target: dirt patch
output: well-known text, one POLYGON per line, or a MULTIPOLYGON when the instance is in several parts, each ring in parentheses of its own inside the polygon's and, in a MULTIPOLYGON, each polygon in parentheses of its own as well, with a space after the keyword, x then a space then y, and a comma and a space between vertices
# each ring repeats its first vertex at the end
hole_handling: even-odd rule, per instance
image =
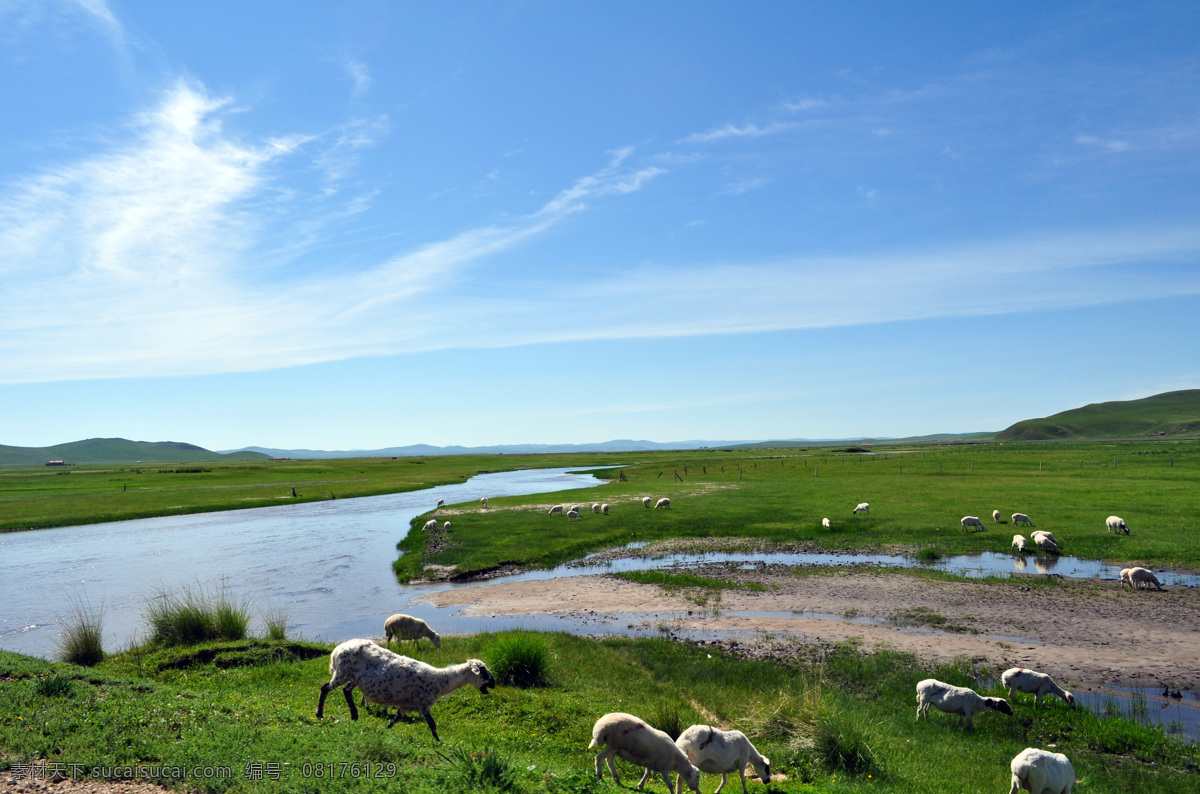
POLYGON ((736 632, 756 638, 765 655, 794 653, 797 641, 810 645, 859 639, 866 650, 879 646, 912 653, 925 660, 947 662, 963 657, 988 664, 996 672, 1015 665, 1039 669, 1072 686, 1102 683, 1144 687, 1160 685, 1195 690, 1200 678, 1200 589, 1176 587, 1163 592, 1122 590, 1116 581, 1082 580, 1036 585, 932 580, 889 571, 839 571, 806 577, 804 569, 763 565, 749 572, 716 564, 687 570, 701 576, 762 583, 766 590, 723 590, 718 610, 697 605, 694 592, 665 590, 604 575, 523 582, 506 582, 434 593, 421 599, 439 607, 460 606, 470 616, 549 614, 588 620, 619 614, 673 614, 673 619, 652 621, 674 636, 707 631, 736 632), (932 618, 922 626, 907 625, 898 616, 917 614, 932 618), (926 628, 941 617, 958 631, 948 632, 926 628))
POLYGON ((19 792, 23 794, 129 794, 177 794, 181 789, 173 789, 146 781, 119 781, 91 778, 82 775, 86 770, 74 769, 64 764, 48 764, 46 760, 40 759, 28 765, 15 766, 0 774, 0 792, 19 792))

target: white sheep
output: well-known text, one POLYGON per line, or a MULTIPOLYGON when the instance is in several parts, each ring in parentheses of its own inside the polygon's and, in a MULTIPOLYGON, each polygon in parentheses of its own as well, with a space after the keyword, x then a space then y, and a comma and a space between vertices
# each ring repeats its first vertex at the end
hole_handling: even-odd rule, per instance
POLYGON ((602 762, 606 762, 616 785, 620 785, 619 775, 613 760, 614 756, 646 768, 638 787, 641 791, 652 772, 658 772, 670 791, 672 787, 668 774, 675 771, 692 790, 699 794, 699 770, 690 763, 684 753, 665 732, 657 730, 633 715, 617 712, 604 715, 594 725, 589 749, 602 748, 595 760, 595 770, 598 779, 602 779, 602 762))
POLYGON ((657 509, 661 507, 669 509, 671 503, 669 498, 664 497, 659 499, 655 504, 654 509, 657 509))
POLYGON ((1163 589, 1161 584, 1153 572, 1143 567, 1134 567, 1129 569, 1129 580, 1131 585, 1140 589, 1143 585, 1148 586, 1152 584, 1159 590, 1163 589))
POLYGON ((592 506, 592 510, 594 514, 601 514, 601 504, 595 502, 592 506))
POLYGON ((743 733, 737 730, 725 731, 705 725, 693 725, 683 732, 675 743, 685 754, 689 762, 705 773, 722 775, 721 784, 714 790, 719 794, 726 783, 728 773, 739 772, 743 788, 743 794, 747 794, 745 767, 749 763, 764 784, 769 785, 771 778, 770 761, 758 752, 743 733))
POLYGON ((439 508, 443 507, 445 503, 443 499, 439 499, 437 503, 436 507, 439 508))
POLYGON ((1132 588, 1133 584, 1130 576, 1131 568, 1125 568, 1120 570, 1119 575, 1122 587, 1126 584, 1129 584, 1132 588))
POLYGON ((652 497, 648 496, 642 498, 642 502, 644 507, 648 509, 651 508, 652 497))
POLYGON ((489 501, 488 497, 481 497, 480 501, 482 509, 487 509, 489 506, 489 501))
POLYGON ((356 686, 363 691, 364 698, 385 707, 397 707, 397 712, 386 727, 392 727, 404 714, 415 711, 424 718, 436 741, 441 741, 430 710, 437 700, 469 684, 476 686, 483 695, 495 687, 495 678, 483 662, 477 659, 439 669, 420 661, 397 654, 366 639, 353 639, 340 644, 331 652, 330 665, 331 680, 321 686, 316 717, 321 720, 326 696, 333 688, 341 686, 353 719, 358 720, 358 711, 351 693, 356 686))
POLYGON ((854 514, 858 514, 859 512, 863 512, 869 515, 869 511, 870 507, 869 503, 863 502, 864 503, 859 503, 853 511, 854 514))
POLYGON ((579 519, 580 515, 577 508, 573 507, 572 509, 567 512, 568 519, 577 520, 579 519))
POLYGON ((992 515, 995 523, 1001 523, 1001 514, 998 509, 993 511, 992 515))
POLYGON ((963 530, 967 530, 970 527, 975 527, 981 531, 985 531, 986 527, 983 521, 979 518, 975 516, 964 516, 961 520, 963 530))
POLYGON ((423 620, 406 614, 394 614, 385 620, 385 638, 389 646, 394 636, 398 641, 413 641, 417 643, 423 638, 428 638, 436 648, 440 648, 440 635, 436 632, 423 620))
POLYGON ((1015 667, 1007 670, 1001 676, 1002 683, 1015 703, 1015 692, 1035 694, 1035 707, 1040 706, 1043 695, 1056 695, 1074 708, 1076 704, 1074 696, 1068 691, 1059 686, 1049 675, 1024 668, 1015 667))
POLYGON ((1058 551, 1058 544, 1053 534, 1047 531, 1038 530, 1031 533, 1031 538, 1035 544, 1041 549, 1047 551, 1058 551))
POLYGON ((609 508, 610 510, 609 504, 605 503, 601 505, 601 511, 603 515, 609 515, 609 508))
POLYGON ((451 522, 448 520, 444 522, 443 527, 444 532, 448 533, 451 529, 451 522))
POLYGON ((1124 520, 1116 515, 1107 517, 1106 522, 1107 530, 1119 534, 1122 530, 1127 535, 1129 534, 1129 530, 1124 520))
POLYGON ((1026 549, 1026 538, 1019 534, 1013 536, 1012 543, 1012 547, 1016 549, 1018 553, 1024 553, 1026 549))
POLYGON ((437 519, 431 519, 427 521, 423 527, 423 531, 431 531, 436 529, 438 525, 437 519))
POLYGON ((1015 513, 1011 515, 1012 524, 1015 526, 1020 524, 1024 524, 1029 526, 1033 526, 1033 523, 1028 515, 1021 513, 1015 513))
POLYGON ((827 529, 831 527, 831 521, 828 517, 824 517, 821 522, 823 527, 827 529))
POLYGON ((548 515, 561 515, 564 511, 564 505, 559 504, 554 506, 548 511, 548 515))
POLYGON ((1010 766, 1012 774, 1010 794, 1017 794, 1022 789, 1033 794, 1070 794, 1076 780, 1073 768, 1066 756, 1060 753, 1053 753, 1034 748, 1027 748, 1012 759, 1010 766))
POLYGON ((967 729, 973 729, 973 715, 986 710, 996 710, 1011 716, 1013 712, 1007 701, 1002 698, 984 697, 969 688, 955 686, 933 679, 924 679, 916 685, 918 707, 917 712, 917 721, 924 714, 927 719, 930 704, 942 712, 960 715, 960 725, 965 720, 967 729))

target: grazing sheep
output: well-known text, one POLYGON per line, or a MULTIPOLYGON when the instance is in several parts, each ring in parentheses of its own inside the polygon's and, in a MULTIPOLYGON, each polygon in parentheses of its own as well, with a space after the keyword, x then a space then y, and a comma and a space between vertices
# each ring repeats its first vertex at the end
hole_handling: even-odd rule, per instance
POLYGON ((592 506, 593 514, 600 514, 602 505, 598 503, 594 503, 592 506))
POLYGON ((439 508, 443 507, 445 503, 443 499, 439 499, 437 503, 436 507, 439 508))
POLYGON ((831 528, 831 521, 828 517, 824 517, 821 523, 824 528, 831 528))
POLYGON ((702 772, 721 775, 722 780, 715 793, 720 792, 726 783, 728 773, 739 772, 744 794, 748 794, 745 779, 745 767, 749 763, 764 784, 769 785, 771 777, 769 759, 761 755, 742 732, 736 730, 724 731, 705 725, 693 725, 683 732, 675 743, 685 753, 687 760, 702 772))
POLYGON ((567 512, 568 519, 577 520, 579 519, 580 515, 577 508, 573 507, 572 509, 567 512))
POLYGON ((667 734, 652 727, 633 715, 618 712, 604 715, 594 725, 589 749, 602 748, 595 760, 595 770, 598 779, 602 779, 602 762, 606 762, 616 785, 620 785, 619 775, 612 757, 616 756, 636 765, 645 767, 645 772, 637 788, 642 789, 652 772, 660 773, 669 790, 673 789, 668 774, 676 771, 689 788, 699 794, 699 770, 689 762, 683 750, 676 746, 667 734))
POLYGON ((1120 570, 1119 575, 1122 587, 1126 584, 1129 584, 1132 588, 1133 584, 1130 576, 1131 568, 1125 568, 1120 570))
POLYGON ((1127 535, 1129 534, 1129 530, 1124 520, 1116 515, 1107 517, 1106 522, 1107 530, 1119 534, 1122 530, 1127 535))
POLYGON ((437 700, 469 684, 476 686, 483 695, 496 685, 494 677, 483 661, 476 659, 440 669, 381 647, 367 639, 353 639, 340 644, 331 652, 330 665, 331 680, 321 686, 316 717, 321 720, 326 696, 333 688, 341 686, 353 719, 358 720, 358 711, 351 694, 357 685, 366 699, 386 707, 397 707, 397 713, 388 724, 389 729, 406 713, 417 711, 425 720, 435 740, 441 742, 430 710, 437 700))
POLYGON ((655 504, 654 509, 657 509, 661 507, 669 509, 671 504, 669 498, 664 497, 659 499, 655 504))
POLYGON ((437 519, 431 519, 427 521, 423 527, 423 531, 431 531, 436 529, 438 525, 437 519))
POLYGON ((423 620, 404 614, 395 614, 385 620, 385 638, 389 646, 394 636, 398 641, 413 641, 417 643, 423 638, 428 638, 436 648, 440 648, 440 635, 436 632, 423 620))
POLYGON ((448 520, 444 522, 443 527, 444 532, 449 532, 451 528, 451 522, 448 520))
POLYGON ((964 516, 961 520, 963 530, 967 530, 970 527, 974 527, 981 531, 985 531, 986 527, 983 521, 979 518, 975 516, 964 516))
POLYGON ((1011 716, 1013 712, 1007 701, 1002 698, 987 697, 981 696, 972 689, 954 686, 934 679, 924 679, 916 685, 918 707, 917 716, 918 721, 924 713, 927 719, 930 704, 942 712, 960 715, 960 725, 965 720, 967 729, 973 729, 973 716, 985 710, 996 710, 1011 716))
POLYGON ((863 512, 869 515, 869 511, 870 507, 869 503, 863 502, 865 503, 859 503, 853 511, 854 514, 858 514, 859 512, 863 512))
POLYGON ((489 501, 488 497, 481 497, 480 502, 483 510, 489 508, 489 501))
POLYGON ((1058 544, 1053 534, 1047 531, 1039 530, 1031 533, 1031 538, 1040 549, 1047 551, 1058 551, 1058 544))
POLYGON ((564 513, 564 505, 554 505, 548 512, 548 515, 558 515, 564 513))
POLYGON ((609 504, 605 503, 601 505, 601 511, 603 515, 609 515, 609 504))
POLYGON ((651 508, 652 497, 648 496, 642 498, 642 502, 644 507, 648 509, 651 508))
POLYGON ((1033 794, 1071 794, 1075 781, 1075 774, 1072 766, 1064 754, 1049 752, 1034 748, 1027 748, 1012 759, 1010 766, 1012 774, 1010 794, 1017 794, 1022 789, 1033 794))
POLYGON ((1015 703, 1015 692, 1035 694, 1035 707, 1040 706, 1043 695, 1056 695, 1074 708, 1076 704, 1074 696, 1068 691, 1057 685, 1049 675, 1024 668, 1015 667, 1007 670, 1002 674, 1001 679, 1003 685, 1008 691, 1010 699, 1015 703))
POLYGON ((1020 524, 1024 524, 1029 526, 1033 526, 1033 523, 1028 515, 1021 513, 1015 513, 1011 515, 1012 524, 1015 526, 1020 524))
POLYGON ((1129 570, 1129 578, 1131 585, 1140 589, 1143 585, 1148 586, 1152 584, 1159 590, 1163 589, 1161 584, 1153 572, 1143 567, 1134 567, 1129 570))
POLYGON ((1001 514, 998 509, 993 511, 992 515, 995 523, 1001 523, 1001 514))
POLYGON ((1019 534, 1013 536, 1012 543, 1011 545, 1020 553, 1024 553, 1026 545, 1026 538, 1019 534))

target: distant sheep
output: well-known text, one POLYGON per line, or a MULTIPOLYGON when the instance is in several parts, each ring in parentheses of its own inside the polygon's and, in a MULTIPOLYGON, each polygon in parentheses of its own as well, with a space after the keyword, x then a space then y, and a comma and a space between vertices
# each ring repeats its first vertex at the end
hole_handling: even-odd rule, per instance
POLYGON ((861 512, 865 513, 869 515, 869 511, 870 507, 869 503, 863 502, 865 503, 859 503, 853 511, 854 514, 861 512))
POLYGON ((823 527, 827 529, 831 527, 831 521, 828 517, 824 517, 821 522, 823 527))
POLYGON ((443 531, 447 533, 450 531, 451 527, 451 523, 449 520, 445 521, 443 527, 443 531))
POLYGON ((389 646, 394 636, 397 641, 413 641, 417 643, 423 638, 429 639, 436 648, 440 648, 440 635, 436 632, 424 621, 418 618, 404 614, 394 614, 385 620, 385 639, 389 646))
POLYGON ((567 514, 568 519, 577 520, 579 519, 580 515, 577 508, 573 507, 567 514))
POLYGON ((1033 523, 1028 515, 1021 513, 1014 513, 1011 517, 1012 523, 1014 526, 1022 524, 1029 526, 1033 526, 1033 523))
POLYGON ((651 508, 652 497, 647 496, 642 498, 642 502, 644 507, 648 509, 651 508))
POLYGON ((594 503, 592 506, 593 514, 600 514, 602 505, 598 503, 594 503))
POLYGON ((736 730, 724 731, 705 725, 693 725, 683 732, 675 743, 685 754, 689 762, 705 773, 722 775, 721 783, 715 791, 719 794, 727 781, 727 775, 735 771, 740 774, 744 794, 748 794, 745 779, 745 767, 750 764, 763 783, 769 785, 771 776, 769 759, 761 755, 742 732, 736 730))
POLYGON ((423 531, 432 531, 437 529, 438 523, 436 519, 431 519, 427 521, 423 527, 423 531))
POLYGON ((1143 567, 1134 567, 1129 569, 1129 580, 1131 585, 1140 589, 1143 586, 1154 585, 1156 589, 1160 590, 1164 589, 1161 584, 1153 572, 1143 567))
POLYGON ((436 741, 441 741, 430 710, 437 700, 469 684, 485 695, 495 686, 495 678, 483 662, 477 659, 440 669, 381 647, 367 639, 353 639, 340 644, 331 652, 330 663, 331 680, 321 686, 316 718, 321 720, 326 697, 335 687, 342 687, 353 720, 358 720, 358 711, 351 692, 357 685, 366 699, 383 706, 397 708, 396 714, 388 724, 389 729, 406 713, 416 711, 424 718, 436 741))
POLYGON ((1035 695, 1035 707, 1040 706, 1043 695, 1056 695, 1074 708, 1076 704, 1074 696, 1068 691, 1057 685, 1049 675, 1024 668, 1015 667, 1007 670, 1001 676, 1002 683, 1015 703, 1015 692, 1021 692, 1035 695))
POLYGON ((983 521, 979 518, 975 516, 964 516, 961 520, 963 530, 967 530, 970 526, 984 532, 986 527, 983 521))
POLYGON ((482 509, 487 509, 489 506, 489 497, 481 497, 480 501, 482 509))
POLYGON ((1012 773, 1010 794, 1017 794, 1022 790, 1035 794, 1071 794, 1075 781, 1075 771, 1066 756, 1060 753, 1053 753, 1034 748, 1027 748, 1012 759, 1010 767, 1012 773))
POLYGON ((1019 534, 1013 536, 1012 543, 1012 547, 1016 549, 1020 553, 1024 553, 1026 549, 1026 538, 1019 534))
POLYGON ((548 512, 548 515, 561 515, 564 511, 564 505, 554 505, 548 512))
POLYGON ((1031 533, 1031 538, 1038 548, 1047 551, 1053 551, 1057 552, 1059 547, 1057 541, 1051 532, 1039 530, 1031 533))
POLYGON ((601 511, 603 515, 609 515, 609 511, 610 509, 609 504, 605 503, 601 505, 601 511))
POLYGON ((998 509, 993 511, 992 515, 995 523, 1001 523, 1001 514, 998 509))
POLYGON ((1122 531, 1127 535, 1129 534, 1129 530, 1125 522, 1122 518, 1114 515, 1107 518, 1106 523, 1107 530, 1118 534, 1122 531))
POLYGON ((659 499, 655 505, 653 509, 657 509, 661 507, 669 509, 671 503, 669 498, 664 497, 659 499))
POLYGON ((675 771, 694 793, 699 794, 699 770, 690 763, 685 754, 666 733, 650 726, 642 720, 630 714, 617 712, 604 715, 594 725, 589 749, 602 748, 595 760, 595 770, 598 779, 602 779, 602 762, 606 762, 616 785, 620 785, 619 773, 613 760, 614 756, 646 768, 638 787, 640 791, 654 771, 661 775, 669 790, 673 790, 668 774, 675 771))
POLYGON ((928 710, 931 705, 943 712, 960 715, 960 724, 965 722, 967 729, 973 729, 973 715, 986 710, 995 710, 1011 716, 1013 712, 1007 701, 1002 698, 987 697, 981 696, 972 689, 954 686, 934 679, 924 679, 916 685, 918 707, 917 712, 917 721, 924 714, 928 719, 928 710))
POLYGON ((438 508, 443 507, 445 503, 443 499, 439 499, 436 506, 438 508))

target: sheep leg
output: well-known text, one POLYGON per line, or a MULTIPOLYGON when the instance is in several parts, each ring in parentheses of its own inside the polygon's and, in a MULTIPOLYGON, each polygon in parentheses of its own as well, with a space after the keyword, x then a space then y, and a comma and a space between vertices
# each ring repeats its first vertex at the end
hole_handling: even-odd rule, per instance
POLYGON ((659 773, 662 777, 666 785, 668 790, 668 794, 670 794, 671 790, 671 785, 668 772, 666 771, 661 771, 659 773))
POLYGON ((326 697, 331 689, 330 683, 326 683, 321 686, 318 706, 316 712, 316 719, 323 719, 323 710, 326 697))
POLYGON ((424 718, 432 733, 434 740, 440 743, 440 738, 437 732, 436 724, 430 710, 421 710, 421 714, 424 718))
MULTIPOLYGON (((611 774, 616 785, 620 786, 620 780, 618 771, 614 761, 614 757, 615 751, 614 751, 606 756, 606 761, 611 774)), ((597 762, 597 766, 599 766, 599 762, 597 762)))
MULTIPOLYGON (((644 773, 636 789, 640 791, 644 789, 644 786, 651 774, 651 770, 648 766, 644 771, 644 773)), ((669 787, 669 780, 668 782, 668 789, 669 787)))
POLYGON ((358 720, 358 710, 353 698, 353 690, 355 687, 355 682, 350 682, 344 686, 342 690, 351 713, 352 720, 358 720))

